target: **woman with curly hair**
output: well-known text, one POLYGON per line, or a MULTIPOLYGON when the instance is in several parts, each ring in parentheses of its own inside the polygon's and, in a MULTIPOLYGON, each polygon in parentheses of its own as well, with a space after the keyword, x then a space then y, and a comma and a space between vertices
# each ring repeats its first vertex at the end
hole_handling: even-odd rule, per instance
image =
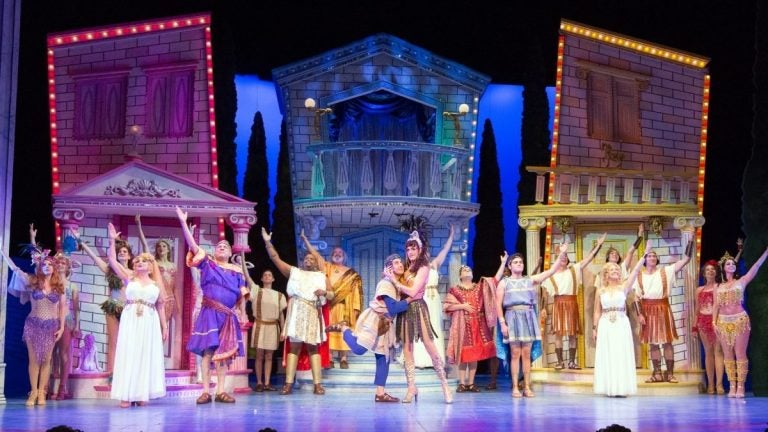
POLYGON ((23 339, 27 344, 29 359, 28 370, 31 389, 26 406, 46 405, 46 391, 51 373, 51 359, 54 345, 61 337, 65 330, 66 302, 63 283, 59 274, 56 270, 54 257, 49 256, 49 250, 35 249, 32 253, 32 262, 36 271, 31 275, 24 272, 0 250, 1 254, 14 274, 8 288, 9 292, 21 298, 22 304, 31 299, 31 311, 25 321, 23 332, 23 339))
POLYGON ((705 353, 705 366, 707 381, 707 394, 725 394, 723 387, 724 357, 722 348, 718 341, 712 318, 712 314, 714 303, 714 292, 717 284, 721 282, 721 277, 719 265, 716 260, 711 260, 702 265, 701 276, 704 280, 704 284, 696 289, 694 309, 696 313, 696 321, 691 334, 700 339, 705 353))

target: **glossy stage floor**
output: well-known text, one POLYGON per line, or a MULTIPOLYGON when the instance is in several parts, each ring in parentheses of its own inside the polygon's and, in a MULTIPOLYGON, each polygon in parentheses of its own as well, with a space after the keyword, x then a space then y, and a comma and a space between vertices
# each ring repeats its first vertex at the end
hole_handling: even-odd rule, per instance
MULTIPOLYGON (((507 381, 497 391, 474 394, 455 394, 453 405, 445 405, 440 392, 422 392, 416 404, 374 403, 372 394, 329 389, 325 396, 315 396, 307 386, 290 396, 280 396, 273 392, 238 395, 236 404, 214 404, 197 407, 191 399, 161 399, 152 401, 149 406, 120 409, 114 400, 87 400, 49 401, 46 407, 25 408, 23 399, 12 399, 4 406, 0 406, 0 430, 5 432, 20 431, 43 431, 56 425, 65 424, 86 431, 256 431, 268 427, 281 431, 383 431, 492 431, 499 430, 538 431, 594 431, 612 424, 620 424, 634 431, 765 431, 768 426, 768 398, 730 399, 724 396, 640 396, 625 398, 612 398, 590 395, 548 394, 540 392, 533 399, 512 399, 507 381)), ((402 390, 391 391, 401 398, 402 390)))

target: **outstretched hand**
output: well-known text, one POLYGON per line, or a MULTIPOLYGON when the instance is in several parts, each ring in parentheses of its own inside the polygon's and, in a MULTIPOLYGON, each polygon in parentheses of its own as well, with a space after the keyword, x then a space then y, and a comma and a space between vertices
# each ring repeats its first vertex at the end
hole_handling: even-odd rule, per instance
POLYGON ((262 237, 265 243, 266 242, 271 242, 272 234, 273 233, 268 233, 264 227, 262 227, 261 230, 262 237))
POLYGON ((503 255, 500 256, 500 259, 501 263, 506 263, 507 259, 508 261, 509 256, 508 252, 505 250, 503 254, 503 255))
POLYGON ((182 209, 177 206, 175 209, 176 211, 177 216, 179 220, 186 223, 188 216, 188 212, 183 211, 182 209))
POLYGON ((108 235, 110 239, 114 240, 118 238, 119 238, 120 232, 117 232, 113 224, 111 223, 112 222, 108 223, 108 235))

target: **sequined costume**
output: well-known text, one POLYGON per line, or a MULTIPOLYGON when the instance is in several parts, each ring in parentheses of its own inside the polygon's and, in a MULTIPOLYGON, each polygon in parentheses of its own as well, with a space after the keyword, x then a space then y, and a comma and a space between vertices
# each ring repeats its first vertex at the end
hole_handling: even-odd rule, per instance
MULTIPOLYGON (((45 295, 42 290, 30 290, 29 286, 25 284, 24 279, 15 272, 8 286, 8 291, 13 294, 27 292, 31 303, 31 310, 25 321, 23 331, 22 340, 32 345, 34 351, 37 364, 43 364, 51 355, 55 342, 55 333, 59 328, 60 324, 59 309, 62 296, 53 292, 45 295)), ((23 300, 25 297, 20 296, 23 300)))
POLYGON ((698 295, 699 310, 697 311, 696 326, 699 333, 704 336, 710 341, 714 341, 716 337, 716 334, 711 313, 707 314, 701 313, 702 308, 711 311, 714 303, 713 291, 701 290, 698 295))
MULTIPOLYGON (((410 303, 406 312, 398 317, 396 322, 397 342, 409 341, 414 342, 427 338, 434 340, 436 334, 430 319, 429 308, 422 297, 410 303), (423 329, 427 329, 427 333, 423 334, 423 329)), ((408 273, 406 277, 405 284, 411 286, 416 275, 415 273, 408 273)), ((426 287, 424 287, 412 297, 417 298, 423 296, 426 287)))
MULTIPOLYGON (((719 313, 715 327, 718 335, 728 346, 733 347, 738 336, 751 330, 751 326, 750 319, 745 310, 732 314, 719 313)), ((717 302, 719 306, 742 305, 744 297, 744 287, 738 281, 728 286, 721 285, 717 290, 717 302)))

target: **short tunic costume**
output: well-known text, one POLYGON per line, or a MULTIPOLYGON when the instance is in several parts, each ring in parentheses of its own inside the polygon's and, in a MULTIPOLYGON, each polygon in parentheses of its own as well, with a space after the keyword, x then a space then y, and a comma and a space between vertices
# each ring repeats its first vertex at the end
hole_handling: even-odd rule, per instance
POLYGON ((517 279, 513 279, 509 277, 503 278, 498 284, 504 288, 502 305, 506 323, 508 328, 509 342, 516 342, 529 343, 537 340, 541 340, 541 334, 538 317, 535 310, 536 298, 536 294, 532 280, 528 276, 517 279))
POLYGON ((637 282, 635 286, 636 296, 641 302, 642 313, 645 319, 641 332, 641 339, 643 343, 656 344, 662 344, 669 343, 678 338, 673 315, 669 303, 669 292, 676 282, 676 275, 673 265, 658 267, 653 273, 649 274, 642 270, 637 278, 637 282))
POLYGON ((322 272, 305 270, 295 267, 291 267, 289 278, 286 291, 290 299, 287 307, 286 324, 282 334, 289 338, 291 342, 297 343, 301 342, 316 345, 327 340, 324 320, 319 311, 321 306, 327 302, 325 296, 318 297, 314 293, 318 290, 326 291, 326 277, 322 272))
POLYGON ((280 330, 285 325, 284 311, 287 306, 285 295, 273 289, 266 289, 252 283, 250 298, 252 302, 252 307, 255 320, 251 332, 251 337, 249 346, 253 348, 269 350, 276 350, 279 344, 280 330))
POLYGON ((237 355, 245 355, 239 323, 233 309, 246 291, 244 275, 233 268, 220 266, 200 248, 196 255, 187 257, 187 266, 196 267, 200 270, 200 285, 203 295, 202 304, 187 346, 187 350, 198 355, 203 355, 205 351, 214 350, 213 360, 228 360, 237 355))
POLYGON ((582 269, 580 263, 576 263, 568 266, 565 270, 557 272, 547 279, 543 284, 547 289, 549 295, 554 296, 553 314, 552 321, 552 329, 555 334, 559 336, 571 336, 583 334, 577 298, 578 290, 581 285, 581 279, 582 269))
MULTIPOLYGON (((430 267, 423 299, 429 312, 430 323, 436 331, 432 340, 439 357, 445 362, 445 337, 443 333, 443 313, 442 300, 439 291, 439 275, 438 271, 430 267)), ((415 341, 413 347, 414 366, 419 368, 432 367, 432 360, 422 341, 415 341)))
POLYGON ((496 320, 495 305, 493 301, 493 292, 495 285, 493 278, 484 278, 478 283, 474 284, 469 288, 458 286, 450 289, 444 302, 444 311, 451 316, 451 324, 447 355, 448 361, 452 363, 464 363, 480 361, 495 356, 496 350, 493 334, 496 320), (460 304, 470 304, 476 312, 461 310, 448 311, 448 307, 460 304))

